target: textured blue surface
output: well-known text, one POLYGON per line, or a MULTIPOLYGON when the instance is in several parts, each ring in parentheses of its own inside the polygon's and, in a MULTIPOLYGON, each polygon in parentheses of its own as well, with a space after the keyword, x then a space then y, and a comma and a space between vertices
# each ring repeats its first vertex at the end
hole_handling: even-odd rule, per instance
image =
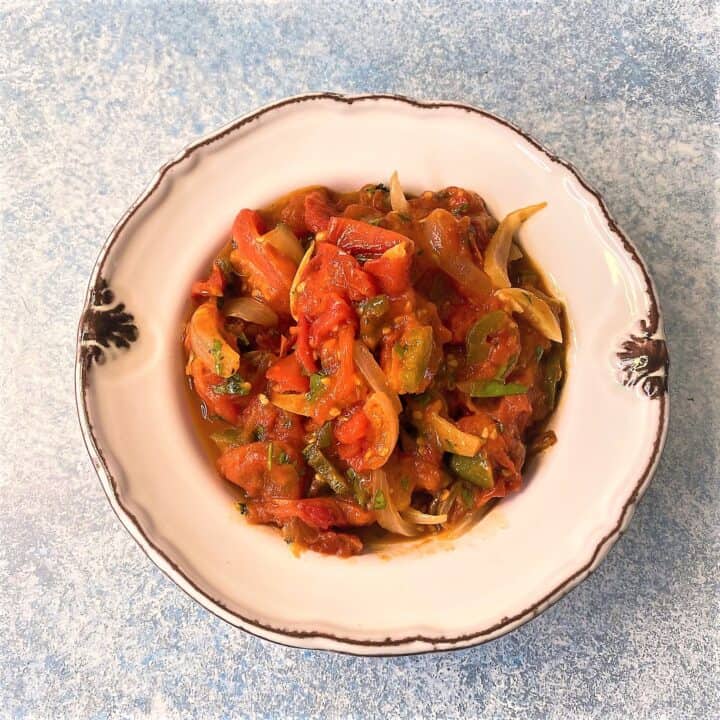
POLYGON ((720 716, 719 570, 720 497, 718 304, 717 131, 718 27, 711 3, 699 0, 643 2, 350 3, 190 4, 168 3, 5 3, 0 3, 0 432, 0 717, 332 717, 715 718, 720 716), (266 102, 300 92, 325 89, 349 92, 381 91, 470 102, 510 118, 573 162, 604 194, 612 211, 647 259, 662 299, 671 355, 672 418, 667 447, 657 474, 626 533, 595 575, 534 622, 489 645, 453 653, 393 659, 366 659, 286 649, 242 634, 197 607, 148 561, 111 513, 85 452, 75 418, 73 388, 75 326, 90 271, 103 240, 161 163, 198 135, 266 102))

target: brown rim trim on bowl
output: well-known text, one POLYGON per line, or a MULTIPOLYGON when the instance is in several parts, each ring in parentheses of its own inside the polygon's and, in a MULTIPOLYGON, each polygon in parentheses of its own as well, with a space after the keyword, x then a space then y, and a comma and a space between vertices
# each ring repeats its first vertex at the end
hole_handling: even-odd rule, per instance
MULTIPOLYGON (((176 574, 198 594, 200 599, 181 585, 181 589, 218 617, 252 634, 257 634, 240 623, 275 634, 296 639, 311 638, 324 639, 350 646, 369 648, 373 655, 382 655, 374 649, 390 648, 415 643, 469 647, 463 643, 481 644, 506 627, 516 627, 532 619, 566 594, 582 579, 593 571, 596 564, 620 536, 656 466, 663 444, 668 418, 667 372, 669 361, 661 328, 661 313, 651 278, 636 249, 611 216, 601 195, 589 185, 572 164, 560 158, 514 124, 489 112, 465 104, 450 102, 425 102, 399 95, 379 94, 348 96, 326 92, 295 96, 274 103, 242 117, 218 131, 191 145, 162 167, 148 188, 131 206, 113 230, 101 250, 92 272, 78 328, 75 381, 77 410, 85 444, 108 497, 115 513, 145 553, 168 577, 177 582, 176 574), (554 162, 566 168, 597 201, 608 225, 642 273, 650 305, 648 317, 639 320, 642 336, 631 336, 630 344, 623 344, 625 354, 618 357, 632 360, 650 353, 653 366, 641 378, 647 380, 647 374, 657 370, 664 371, 652 394, 643 388, 646 395, 660 401, 659 418, 650 458, 623 507, 616 524, 598 543, 588 562, 539 600, 521 612, 480 631, 451 637, 408 636, 396 639, 375 640, 350 638, 322 632, 289 630, 264 624, 229 609, 190 580, 178 566, 148 538, 135 515, 122 505, 113 476, 95 437, 87 407, 87 382, 91 365, 86 356, 88 317, 94 312, 93 301, 98 283, 104 283, 103 271, 108 254, 126 225, 156 190, 169 171, 200 148, 209 145, 266 114, 285 106, 316 100, 331 100, 346 104, 378 100, 392 100, 423 109, 453 108, 480 115, 507 127, 520 135, 554 162), (238 620, 237 624, 220 615, 218 609, 238 620), (158 563, 151 552, 162 558, 167 568, 158 563)), ((405 654, 417 654, 457 649, 453 647, 431 647, 426 650, 408 650, 405 654)), ((258 633, 258 637, 277 642, 258 633)), ((355 654, 352 650, 333 650, 355 654)))

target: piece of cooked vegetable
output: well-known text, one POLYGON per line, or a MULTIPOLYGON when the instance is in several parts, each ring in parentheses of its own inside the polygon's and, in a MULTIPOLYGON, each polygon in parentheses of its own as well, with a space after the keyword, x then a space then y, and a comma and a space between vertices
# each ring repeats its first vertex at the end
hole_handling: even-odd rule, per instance
POLYGON ((265 242, 275 247, 278 251, 298 264, 300 263, 303 257, 303 250, 300 242, 289 226, 284 223, 279 223, 274 229, 266 233, 259 238, 259 242, 265 242))
POLYGON ((192 315, 188 327, 188 334, 190 346, 196 357, 207 367, 220 377, 228 378, 238 370, 240 359, 239 355, 227 342, 222 333, 222 317, 213 301, 208 301, 199 306, 192 315))
POLYGON ((232 317, 237 318, 266 327, 273 327, 277 325, 279 321, 278 315, 265 303, 254 298, 248 297, 239 297, 230 299, 223 304, 223 313, 225 317, 232 317))
POLYGON ((244 284, 250 289, 253 296, 264 301, 280 315, 287 315, 289 311, 289 291, 297 267, 297 263, 269 243, 261 241, 263 221, 259 213, 245 209, 236 216, 232 232, 234 247, 230 254, 230 261, 237 273, 243 277, 244 284))
POLYGON ((561 348, 557 347, 552 349, 545 363, 542 388, 546 394, 548 410, 552 411, 555 407, 556 403, 557 388, 562 377, 563 373, 561 348))
POLYGON ((388 395, 382 392, 373 392, 363 404, 363 411, 370 423, 371 429, 369 446, 363 457, 363 465, 365 469, 378 469, 385 464, 394 450, 399 436, 399 422, 398 415, 388 395))
POLYGON ((517 260, 522 259, 524 256, 522 251, 518 245, 512 242, 509 252, 508 259, 509 262, 513 262, 517 260))
POLYGON ((408 537, 412 537, 418 534, 418 529, 415 523, 406 520, 401 516, 396 507, 390 491, 387 475, 384 471, 375 469, 371 472, 370 477, 373 490, 372 507, 375 511, 376 518, 379 525, 390 532, 408 537))
POLYGON ((441 525, 447 522, 448 517, 447 514, 430 514, 424 513, 411 507, 401 512, 401 516, 405 519, 417 525, 441 525))
POLYGON ((438 267, 451 277, 469 298, 482 301, 492 292, 492 283, 488 275, 475 264, 467 243, 463 241, 460 222, 448 211, 439 208, 432 211, 421 223, 422 231, 419 235, 419 240, 422 244, 421 248, 438 267))
POLYGON ((313 443, 306 446, 303 452, 303 456, 307 462, 324 483, 328 485, 335 494, 340 495, 347 495, 351 494, 351 488, 345 478, 334 466, 323 453, 319 447, 318 443, 313 443))
POLYGON ((490 334, 499 330, 509 319, 507 314, 502 311, 494 311, 485 315, 472 325, 466 337, 466 350, 467 360, 469 364, 476 364, 486 361, 490 351, 490 346, 487 339, 490 334))
POLYGON ((370 349, 375 349, 380 339, 384 319, 390 309, 390 302, 387 295, 379 295, 368 299, 360 304, 360 334, 362 339, 370 349))
POLYGON ((306 393, 294 394, 296 393, 272 393, 269 398, 270 402, 277 407, 292 413, 308 417, 312 415, 312 404, 308 399, 306 393))
POLYGON ((546 337, 554 342, 561 343, 563 339, 559 321, 546 301, 535 294, 525 289, 507 288, 499 290, 495 293, 498 298, 515 312, 522 313, 529 322, 546 337))
POLYGON ((440 442, 441 446, 444 451, 454 453, 459 455, 472 457, 478 453, 484 442, 480 437, 461 431, 455 424, 435 413, 430 413, 430 422, 440 442))
POLYGON ((235 373, 222 382, 212 386, 212 389, 215 394, 222 395, 233 395, 244 396, 248 395, 252 387, 251 383, 247 382, 242 376, 237 373, 235 373))
POLYGON ((389 190, 391 206, 393 211, 407 215, 409 214, 410 207, 402 188, 397 171, 394 171, 391 177, 390 182, 389 190))
POLYGON ((507 273, 507 265, 513 237, 514 234, 527 219, 548 205, 543 202, 538 204, 522 208, 508 214, 501 222, 491 239, 485 251, 484 264, 484 270, 490 278, 495 288, 509 288, 511 283, 507 273))
POLYGON ((418 393, 422 391, 426 385, 426 377, 433 348, 433 332, 431 326, 422 326, 413 328, 403 333, 399 342, 394 345, 392 350, 391 369, 389 380, 391 386, 399 394, 418 393))
POLYGON ((312 241, 309 245, 303 257, 298 266, 290 287, 289 298, 289 305, 291 314, 294 320, 298 321, 298 312, 297 307, 298 297, 302 290, 302 280, 305 274, 308 265, 313 256, 316 241, 312 241))
POLYGON ((455 454, 451 455, 448 463, 451 470, 459 477, 483 489, 490 489, 494 486, 493 471, 487 456, 483 452, 473 457, 467 457, 455 454))
POLYGON ((358 220, 344 217, 331 217, 325 241, 335 244, 343 250, 351 254, 380 254, 407 239, 402 234, 358 220))
POLYGON ((399 414, 402 410, 402 405, 397 393, 390 388, 384 373, 372 354, 363 341, 357 339, 354 344, 353 353, 354 360, 357 369, 373 391, 386 394, 390 400, 394 411, 399 414))
POLYGON ((481 398, 498 397, 522 394, 528 391, 528 386, 518 383, 507 383, 494 379, 491 380, 464 381, 456 384, 458 388, 469 395, 474 398, 481 398))

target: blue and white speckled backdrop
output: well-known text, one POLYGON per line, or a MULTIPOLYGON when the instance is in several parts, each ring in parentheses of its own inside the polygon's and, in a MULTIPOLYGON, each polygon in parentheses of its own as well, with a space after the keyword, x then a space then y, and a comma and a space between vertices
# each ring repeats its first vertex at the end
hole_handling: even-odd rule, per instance
POLYGON ((718 297, 717 150, 718 10, 708 0, 453 3, 387 2, 160 3, 66 3, 1 1, 0 6, 0 433, 0 717, 270 717, 717 718, 720 714, 719 572, 720 472, 718 409, 720 362, 717 339, 718 297), (454 653, 395 659, 365 659, 287 649, 244 635, 202 610, 154 568, 114 518, 83 448, 73 406, 74 333, 89 273, 103 240, 161 163, 198 135, 264 103, 292 94, 321 89, 355 92, 381 91, 470 102, 509 117, 574 162, 605 195, 614 214, 645 256, 660 288, 671 352, 672 420, 665 457, 628 531, 593 577, 538 619, 493 644, 454 653))

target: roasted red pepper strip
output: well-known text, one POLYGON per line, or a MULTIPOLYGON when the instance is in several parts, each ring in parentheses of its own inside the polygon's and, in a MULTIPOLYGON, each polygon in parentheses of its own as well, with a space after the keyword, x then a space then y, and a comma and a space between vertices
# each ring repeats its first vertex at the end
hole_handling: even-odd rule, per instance
POLYGON ((277 361, 270 367, 266 373, 266 378, 275 384, 273 388, 279 392, 307 392, 309 388, 309 383, 308 376, 304 374, 296 352, 277 361))
POLYGON ((392 247, 406 240, 406 237, 396 232, 360 221, 344 217, 332 217, 329 221, 327 232, 326 241, 335 244, 342 249, 352 254, 357 253, 381 254, 392 247))
POLYGON ((410 286, 410 271, 413 254, 413 245, 411 241, 406 240, 393 247, 378 258, 367 261, 362 268, 376 279, 382 292, 392 296, 398 295, 406 291, 410 286))
POLYGON ((318 367, 311 348, 309 339, 310 331, 310 325, 307 317, 303 315, 298 320, 297 329, 296 354, 301 365, 309 375, 317 371, 318 367))
POLYGON ((295 263, 270 244, 258 241, 262 234, 262 219, 259 213, 246 209, 239 213, 233 225, 233 239, 236 245, 230 256, 231 262, 244 278, 255 294, 260 295, 280 315, 289 315, 289 292, 297 267, 295 263))
POLYGON ((317 190, 308 194, 304 200, 304 210, 305 224, 310 231, 315 232, 323 231, 327 229, 332 215, 336 213, 337 209, 331 204, 326 190, 317 190))
POLYGON ((224 274, 217 265, 213 265, 211 272, 207 280, 203 281, 195 281, 192 285, 191 294, 194 299, 200 299, 210 297, 222 297, 225 289, 226 280, 224 274))

